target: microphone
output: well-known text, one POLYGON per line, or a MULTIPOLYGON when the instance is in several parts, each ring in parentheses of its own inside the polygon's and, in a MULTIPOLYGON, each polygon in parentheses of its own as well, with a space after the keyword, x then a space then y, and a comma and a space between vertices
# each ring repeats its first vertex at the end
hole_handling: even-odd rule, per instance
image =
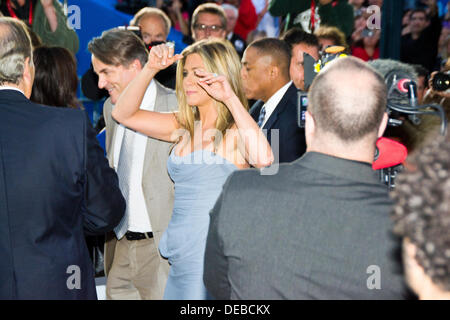
POLYGON ((398 80, 397 84, 397 88, 400 92, 407 93, 408 93, 409 86, 412 81, 411 80, 407 78, 403 78, 403 79, 398 80))
POLYGON ((417 74, 413 66, 397 61, 389 59, 379 59, 369 62, 369 65, 375 69, 385 80, 388 91, 387 100, 388 98, 389 116, 390 114, 389 124, 393 126, 398 126, 398 120, 395 112, 399 112, 404 114, 408 114, 408 120, 417 126, 420 122, 419 113, 417 110, 418 105, 419 105, 417 97, 417 74))
POLYGON ((376 145, 376 150, 375 159, 372 165, 373 170, 385 169, 391 167, 396 166, 404 162, 408 155, 407 148, 402 144, 394 140, 382 137, 377 140, 376 145))
POLYGON ((394 104, 407 105, 411 105, 411 100, 409 95, 414 93, 409 93, 411 83, 416 84, 417 82, 417 74, 412 66, 404 63, 389 59, 378 59, 367 63, 376 70, 385 80, 388 90, 388 100, 394 104))

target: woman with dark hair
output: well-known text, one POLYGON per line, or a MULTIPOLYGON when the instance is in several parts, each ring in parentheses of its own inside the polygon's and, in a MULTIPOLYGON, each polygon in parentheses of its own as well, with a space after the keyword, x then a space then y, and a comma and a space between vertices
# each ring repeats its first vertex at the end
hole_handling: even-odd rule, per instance
POLYGON ((78 83, 77 70, 75 59, 72 53, 66 49, 61 47, 44 47, 34 48, 33 56, 33 60, 35 67, 35 78, 30 99, 37 103, 59 107, 82 108, 82 104, 78 100, 76 96, 77 87, 78 83))

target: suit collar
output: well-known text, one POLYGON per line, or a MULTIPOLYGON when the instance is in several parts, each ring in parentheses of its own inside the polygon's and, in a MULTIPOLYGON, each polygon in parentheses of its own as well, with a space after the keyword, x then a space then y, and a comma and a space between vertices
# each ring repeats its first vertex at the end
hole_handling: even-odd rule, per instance
POLYGON ((297 93, 297 89, 293 83, 291 83, 286 92, 283 96, 279 103, 277 105, 275 109, 270 116, 263 127, 263 129, 271 129, 274 124, 278 118, 278 115, 282 113, 284 110, 290 106, 294 108, 296 106, 291 106, 293 104, 289 102, 296 93, 297 93))
POLYGON ((368 163, 340 158, 316 152, 306 152, 303 156, 292 163, 294 165, 299 165, 307 168, 313 171, 317 171, 334 176, 355 181, 360 181, 376 183, 379 182, 376 171, 372 169, 372 166, 368 163))
POLYGON ((18 87, 8 86, 0 86, 0 90, 10 90, 17 91, 21 93, 25 96, 24 92, 20 89, 18 87))
POLYGON ((12 87, 2 86, 4 87, 0 87, 0 97, 3 98, 22 99, 29 101, 30 101, 24 94, 20 89, 12 87))

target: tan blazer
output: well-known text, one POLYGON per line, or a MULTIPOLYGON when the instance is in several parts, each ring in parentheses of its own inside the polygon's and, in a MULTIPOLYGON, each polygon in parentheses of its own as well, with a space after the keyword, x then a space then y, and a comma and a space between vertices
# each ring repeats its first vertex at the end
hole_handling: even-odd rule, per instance
MULTIPOLYGON (((171 143, 165 142, 152 138, 148 138, 144 164, 142 185, 147 209, 155 241, 156 247, 159 247, 159 242, 163 233, 166 229, 172 214, 174 198, 174 187, 167 171, 167 162, 170 150, 171 143)), ((114 167, 114 143, 116 131, 118 124, 111 116, 113 106, 109 98, 105 101, 103 112, 106 125, 106 137, 105 144, 109 166, 114 167)), ((161 85, 156 80, 156 90, 155 111, 165 112, 177 110, 177 99, 174 91, 161 85)), ((111 268, 115 250, 116 240, 115 234, 113 232, 106 234, 105 251, 105 273, 107 276, 111 268)), ((164 269, 163 273, 167 279, 169 269, 169 265, 166 259, 162 258, 158 251, 161 262, 160 267, 164 269)))

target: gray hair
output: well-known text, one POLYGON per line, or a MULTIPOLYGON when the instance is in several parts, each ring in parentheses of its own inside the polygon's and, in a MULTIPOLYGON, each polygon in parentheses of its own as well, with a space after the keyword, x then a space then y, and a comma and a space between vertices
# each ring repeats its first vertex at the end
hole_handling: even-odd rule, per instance
POLYGON ((238 9, 233 5, 226 3, 222 4, 221 7, 225 10, 232 10, 235 15, 236 19, 238 17, 238 13, 239 13, 238 9))
POLYGON ((6 17, 0 17, 0 85, 7 83, 18 85, 22 79, 25 66, 25 60, 32 57, 32 49, 31 40, 24 23, 17 19, 6 17))
POLYGON ((158 17, 161 19, 165 26, 166 36, 170 33, 171 24, 171 20, 170 19, 165 12, 160 9, 151 7, 145 7, 138 11, 130 22, 131 27, 132 26, 139 26, 139 22, 147 17, 158 17))

